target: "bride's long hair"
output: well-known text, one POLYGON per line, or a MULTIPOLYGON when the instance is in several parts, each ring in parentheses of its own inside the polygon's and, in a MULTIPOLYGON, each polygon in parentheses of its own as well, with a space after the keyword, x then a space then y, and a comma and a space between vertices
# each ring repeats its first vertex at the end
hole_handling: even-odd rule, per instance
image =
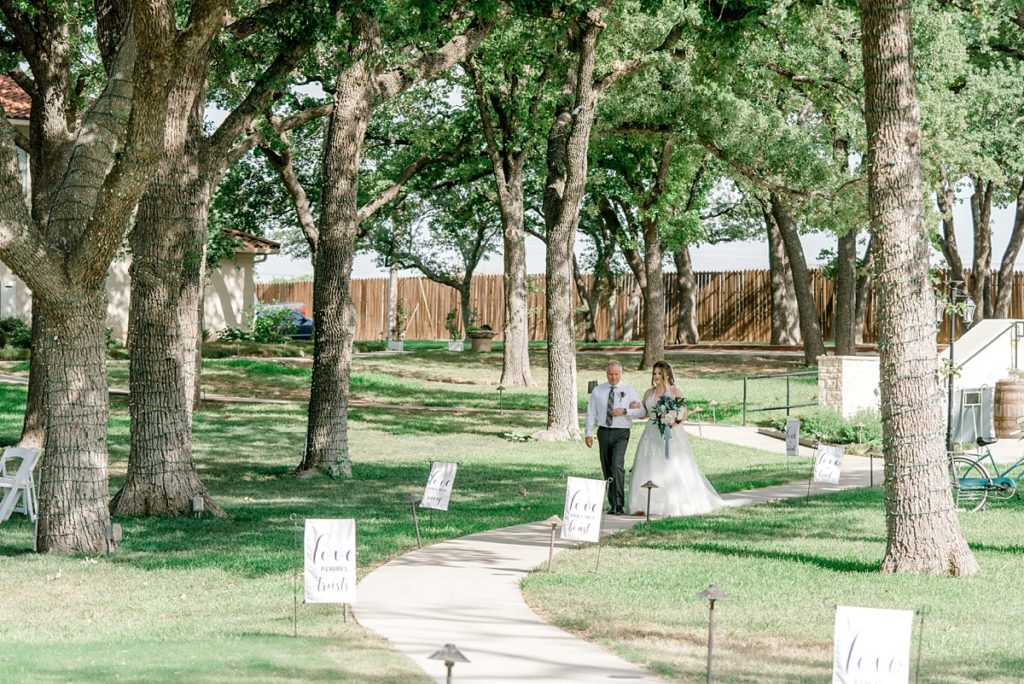
POLYGON ((669 386, 674 386, 674 374, 671 365, 666 361, 662 360, 654 363, 652 369, 652 386, 654 385, 653 380, 653 374, 654 370, 661 370, 666 382, 669 386))

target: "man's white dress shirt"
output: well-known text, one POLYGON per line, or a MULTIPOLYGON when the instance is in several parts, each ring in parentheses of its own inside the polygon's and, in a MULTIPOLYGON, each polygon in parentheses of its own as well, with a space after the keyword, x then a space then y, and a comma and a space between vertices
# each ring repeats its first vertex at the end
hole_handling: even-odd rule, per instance
MULTIPOLYGON (((613 416, 610 427, 617 428, 631 428, 633 419, 642 419, 645 414, 644 408, 630 409, 629 404, 642 401, 634 389, 624 382, 620 382, 616 386, 612 409, 621 408, 626 409, 626 415, 613 416)), ((585 422, 585 436, 592 436, 595 426, 600 427, 605 426, 608 404, 610 384, 606 382, 597 386, 591 394, 589 398, 585 422)))

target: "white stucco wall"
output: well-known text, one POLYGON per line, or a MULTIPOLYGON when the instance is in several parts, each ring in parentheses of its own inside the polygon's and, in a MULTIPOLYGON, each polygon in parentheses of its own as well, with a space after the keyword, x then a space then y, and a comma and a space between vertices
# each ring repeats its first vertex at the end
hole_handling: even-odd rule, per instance
MULTIPOLYGON (((242 327, 245 321, 245 311, 253 309, 255 302, 254 266, 254 254, 237 254, 233 260, 223 260, 216 270, 210 273, 205 293, 203 326, 213 333, 229 326, 242 327)), ((128 324, 130 286, 129 269, 130 262, 126 257, 115 261, 110 268, 106 286, 108 297, 107 325, 113 327, 113 337, 122 341, 126 339, 128 324)), ((17 317, 27 322, 31 321, 31 292, 20 278, 14 275, 6 265, 0 262, 0 317, 17 317)))

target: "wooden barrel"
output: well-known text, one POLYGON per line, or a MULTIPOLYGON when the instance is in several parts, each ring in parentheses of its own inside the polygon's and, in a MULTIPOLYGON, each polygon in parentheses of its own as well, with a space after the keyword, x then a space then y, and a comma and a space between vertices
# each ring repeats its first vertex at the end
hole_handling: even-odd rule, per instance
POLYGON ((995 389, 994 406, 994 427, 998 438, 1017 437, 1020 427, 1017 422, 1018 417, 1024 416, 1024 382, 1010 379, 997 381, 995 389))

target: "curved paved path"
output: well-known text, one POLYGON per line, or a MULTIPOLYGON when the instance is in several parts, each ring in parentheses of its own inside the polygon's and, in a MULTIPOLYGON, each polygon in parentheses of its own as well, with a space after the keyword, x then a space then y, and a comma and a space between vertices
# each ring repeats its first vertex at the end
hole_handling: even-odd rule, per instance
MULTIPOLYGON (((659 679, 630 663, 543 621, 524 602, 519 587, 520 578, 547 561, 550 528, 540 523, 532 523, 471 535, 410 552, 372 571, 360 582, 355 612, 358 622, 385 637, 438 682, 444 682, 444 664, 426 658, 445 643, 454 643, 471 662, 455 665, 454 680, 498 684, 507 682, 588 683, 627 681, 659 683, 659 679)), ((704 425, 703 432, 707 438, 784 453, 785 443, 756 433, 753 429, 704 425)), ((734 506, 807 495, 807 480, 786 485, 723 495, 734 506)), ((868 485, 868 458, 852 457, 845 459, 841 485, 813 485, 812 494, 868 485)), ((602 534, 615 533, 640 521, 642 517, 606 517, 602 534)), ((556 540, 556 553, 575 544, 556 540)), ((875 459, 876 481, 881 483, 881 461, 875 459)))

